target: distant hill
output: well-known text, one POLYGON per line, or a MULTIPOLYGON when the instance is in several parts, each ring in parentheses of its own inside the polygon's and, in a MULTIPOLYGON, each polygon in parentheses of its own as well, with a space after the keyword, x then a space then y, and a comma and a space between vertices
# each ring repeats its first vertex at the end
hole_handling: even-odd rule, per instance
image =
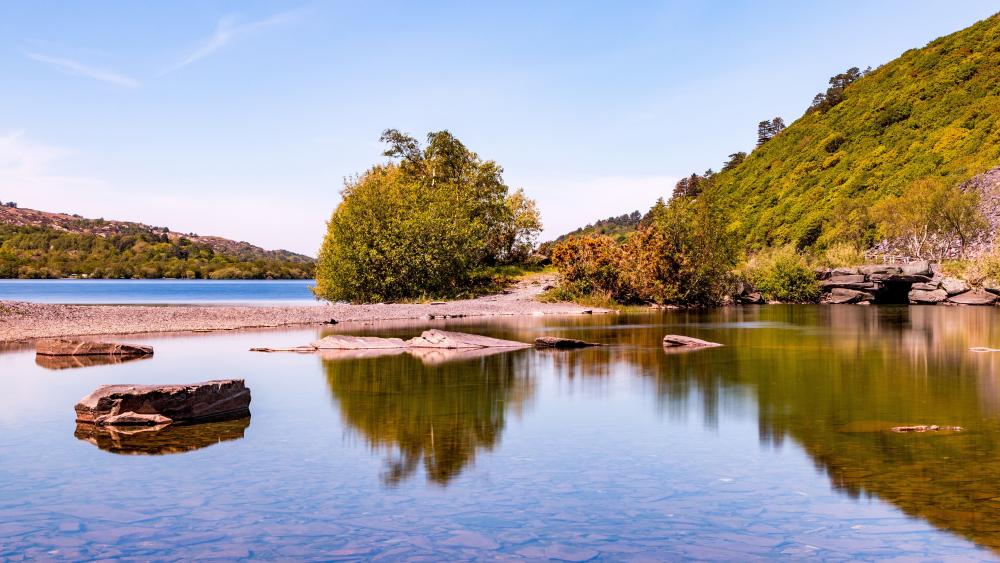
POLYGON ((957 185, 1000 164, 1000 17, 995 15, 959 32, 935 40, 924 47, 904 52, 900 57, 870 72, 851 76, 842 89, 834 87, 816 98, 809 111, 781 132, 780 127, 747 157, 715 175, 705 193, 711 193, 733 212, 733 229, 744 235, 750 248, 792 243, 806 249, 846 238, 860 239, 871 232, 866 211, 879 200, 897 194, 917 179, 935 175, 957 185))
POLYGON ((246 242, 211 236, 173 232, 166 228, 131 222, 84 218, 79 216, 20 208, 7 204, 0 207, 0 278, 90 277, 103 278, 298 279, 307 279, 313 276, 314 258, 284 250, 266 250, 246 242))
POLYGON ((594 235, 606 235, 618 238, 622 238, 636 229, 641 221, 643 214, 637 210, 630 213, 599 220, 558 237, 554 242, 558 242, 573 237, 582 237, 594 235))

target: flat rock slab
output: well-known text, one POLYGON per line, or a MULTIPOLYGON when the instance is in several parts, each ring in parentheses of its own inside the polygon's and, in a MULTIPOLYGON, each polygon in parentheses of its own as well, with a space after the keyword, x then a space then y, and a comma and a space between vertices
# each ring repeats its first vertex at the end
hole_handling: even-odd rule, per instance
POLYGON ((951 303, 966 305, 990 305, 996 302, 999 297, 986 291, 977 289, 948 297, 947 301, 951 303))
POLYGON ((575 339, 547 336, 535 338, 534 344, 535 348, 573 349, 600 346, 600 344, 575 339))
POLYGON ((230 379, 183 385, 103 385, 81 400, 76 406, 77 422, 105 426, 110 425, 133 426, 155 426, 171 424, 187 424, 203 422, 229 420, 249 416, 250 393, 243 380, 230 379))
POLYGON ((942 289, 929 290, 911 289, 908 294, 908 299, 911 303, 920 304, 936 304, 948 298, 947 292, 942 289))
POLYGON ((667 348, 688 348, 692 349, 712 347, 720 347, 724 345, 691 337, 679 335, 666 335, 663 339, 663 346, 667 348))
MULTIPOLYGON (((316 350, 373 350, 418 349, 426 348, 439 349, 523 348, 532 346, 525 343, 472 334, 431 329, 424 332, 419 336, 405 341, 399 338, 361 337, 357 336, 339 335, 328 336, 311 344, 312 348, 316 350)), ((295 351, 302 351, 301 347, 295 351)), ((259 350, 272 350, 270 349, 255 349, 259 350)))
POLYGON ((870 293, 856 290, 840 288, 834 288, 827 296, 826 301, 831 304, 851 304, 874 299, 874 295, 870 293))
POLYGON ((68 339, 52 339, 39 341, 36 345, 36 354, 46 356, 147 356, 153 354, 153 347, 127 344, 72 340, 68 339))

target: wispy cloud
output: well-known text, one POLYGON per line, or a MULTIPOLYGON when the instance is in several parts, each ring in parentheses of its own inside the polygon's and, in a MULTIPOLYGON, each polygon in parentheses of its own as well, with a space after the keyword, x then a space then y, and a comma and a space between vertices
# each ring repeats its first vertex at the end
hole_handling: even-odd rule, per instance
POLYGON ((118 86, 129 88, 136 88, 140 86, 140 82, 122 74, 88 65, 72 59, 51 56, 34 52, 28 52, 24 55, 32 60, 55 67, 71 75, 82 76, 118 86))
POLYGON ((202 42, 200 46, 181 61, 167 69, 160 74, 171 73, 205 58, 224 48, 228 45, 237 40, 265 29, 290 22, 298 18, 300 11, 290 11, 277 14, 262 20, 238 24, 232 16, 223 17, 218 23, 215 32, 209 38, 202 42))

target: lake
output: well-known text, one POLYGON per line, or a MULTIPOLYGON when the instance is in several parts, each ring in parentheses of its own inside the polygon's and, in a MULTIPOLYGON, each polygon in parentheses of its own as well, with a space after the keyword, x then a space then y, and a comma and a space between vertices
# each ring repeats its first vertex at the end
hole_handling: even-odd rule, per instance
POLYGON ((76 368, 37 360, 31 348, 10 347, 0 355, 0 560, 22 555, 30 559, 395 559, 632 560, 667 559, 748 560, 763 558, 962 560, 997 559, 1000 541, 1000 355, 969 352, 969 346, 1000 347, 1000 311, 990 308, 859 306, 753 306, 701 312, 433 321, 311 329, 123 338, 155 346, 152 359, 76 368), (97 433, 74 423, 73 404, 103 383, 178 383, 230 377, 245 378, 253 396, 252 419, 131 434, 97 433), (541 335, 576 337, 608 345, 579 351, 524 350, 472 357, 438 352, 376 357, 247 352, 251 346, 293 346, 332 332, 409 337, 431 326, 527 341, 541 335), (682 353, 666 352, 659 342, 669 332, 721 342, 725 347, 682 353), (963 431, 898 434, 887 430, 901 424, 956 425, 963 431))
POLYGON ((312 296, 311 289, 316 283, 312 280, 100 280, 61 279, 57 280, 0 280, 0 300, 28 301, 32 302, 70 304, 247 304, 270 305, 309 305, 321 303, 312 296))

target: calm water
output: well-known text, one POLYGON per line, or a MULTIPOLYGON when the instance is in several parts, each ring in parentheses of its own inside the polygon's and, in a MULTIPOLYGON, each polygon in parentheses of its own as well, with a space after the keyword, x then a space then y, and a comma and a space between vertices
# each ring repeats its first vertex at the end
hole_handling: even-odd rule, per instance
POLYGON ((279 305, 292 304, 299 305, 318 304, 310 290, 316 283, 310 280, 74 280, 0 280, 0 300, 11 300, 50 303, 81 304, 225 304, 246 303, 279 305))
MULTIPOLYGON (((488 322, 440 321, 435 325, 525 341, 543 333, 607 342, 604 348, 567 352, 525 350, 478 357, 402 354, 378 358, 249 353, 248 347, 304 344, 318 335, 313 329, 130 339, 157 347, 153 359, 78 368, 37 364, 30 349, 0 352, 0 558, 82 559, 112 557, 143 559, 487 559, 636 560, 688 558, 722 560, 777 558, 956 560, 995 559, 1000 551, 1000 355, 969 353, 969 346, 1000 346, 1000 312, 992 308, 772 306, 634 317, 527 318, 488 322), (73 404, 99 384, 180 382, 243 376, 253 392, 252 419, 138 435, 96 435, 74 424, 73 404), (725 343, 724 348, 666 354, 658 343, 665 333, 681 333, 725 343), (881 430, 903 423, 961 425, 968 430, 952 435, 893 434, 881 430)), ((427 325, 369 325, 354 333, 411 336, 427 325)))

